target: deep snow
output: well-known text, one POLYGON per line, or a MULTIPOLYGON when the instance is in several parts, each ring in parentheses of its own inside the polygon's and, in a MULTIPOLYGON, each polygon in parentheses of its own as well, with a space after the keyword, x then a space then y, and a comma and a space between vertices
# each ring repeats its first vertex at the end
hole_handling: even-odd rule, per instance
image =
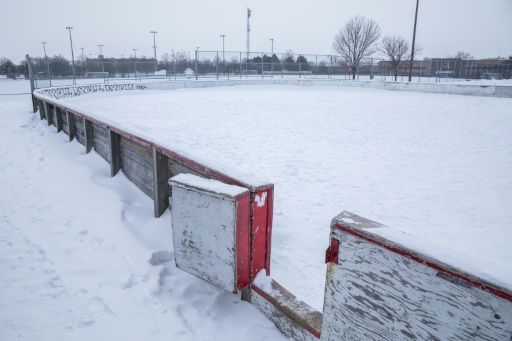
MULTIPOLYGON (((68 100, 70 104, 147 136, 157 137, 170 146, 239 174, 277 184, 272 251, 272 278, 321 311, 325 270, 323 259, 331 218, 345 209, 393 227, 395 231, 382 232, 400 239, 399 229, 414 236, 403 240, 440 259, 512 288, 511 251, 508 244, 512 236, 512 136, 511 99, 396 92, 346 88, 311 88, 264 86, 247 86, 234 88, 188 89, 164 92, 94 95, 68 100)), ((0 96, 0 188, 0 339, 82 340, 122 338, 128 340, 153 339, 275 339, 281 337, 270 322, 249 305, 173 267, 169 212, 159 219, 152 218, 152 202, 121 174, 110 179, 108 165, 95 153, 84 155, 83 147, 76 142, 68 143, 65 134, 58 134, 31 112, 30 96, 0 96)), ((28 91, 27 82, 0 81, 0 93, 28 91)))
POLYGON ((211 164, 220 165, 234 174, 275 183, 275 199, 272 250, 272 277, 318 310, 322 310, 325 275, 324 255, 327 248, 330 220, 344 209, 392 227, 383 233, 444 261, 507 287, 512 288, 512 251, 509 246, 512 235, 512 117, 510 113, 511 99, 387 91, 353 88, 273 86, 266 85, 133 93, 98 94, 66 99, 67 104, 180 151, 211 164), (416 238, 411 240, 395 230, 406 232, 416 238))
MULTIPOLYGON (((122 172, 111 179, 109 167, 99 155, 92 153, 85 155, 83 146, 76 142, 69 143, 65 134, 57 134, 54 127, 47 127, 32 110, 29 95, 7 100, 0 99, 0 340, 278 340, 283 338, 273 325, 253 306, 240 300, 239 296, 222 291, 176 268, 173 258, 170 215, 167 211, 160 220, 153 218, 153 202, 129 182, 122 172)), ((1 91, 7 88, 5 83, 0 85, 1 91)))

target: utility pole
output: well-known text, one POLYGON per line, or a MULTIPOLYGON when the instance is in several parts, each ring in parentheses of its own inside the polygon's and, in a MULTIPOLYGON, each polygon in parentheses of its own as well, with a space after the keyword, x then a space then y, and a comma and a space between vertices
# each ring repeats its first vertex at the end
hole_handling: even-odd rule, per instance
POLYGON ((198 80, 198 64, 199 52, 199 48, 201 47, 196 47, 195 56, 195 68, 196 80, 198 80))
POLYGON ((227 35, 220 35, 221 38, 222 36, 223 46, 223 63, 225 63, 225 59, 224 50, 225 52, 224 47, 224 40, 226 36, 227 35))
POLYGON ((417 23, 418 8, 419 4, 419 0, 415 0, 417 1, 416 5, 415 18, 414 23, 413 38, 412 43, 411 56, 409 68, 409 74, 408 81, 411 82, 412 76, 412 70, 414 58, 415 44, 416 27, 417 23))
POLYGON ((102 48, 104 45, 102 44, 100 44, 96 46, 99 46, 100 50, 100 56, 101 60, 102 70, 103 75, 102 75, 104 78, 104 64, 103 59, 104 57, 102 52, 102 48))
POLYGON ((249 20, 251 15, 251 11, 250 8, 247 8, 247 31, 246 42, 246 46, 247 60, 249 60, 250 48, 250 22, 249 20))
POLYGON ((72 61, 73 79, 73 85, 76 85, 76 78, 75 69, 74 56, 72 40, 71 29, 72 31, 73 27, 69 26, 65 28, 68 29, 70 38, 71 51, 72 55, 72 61))
POLYGON ((151 31, 148 33, 152 33, 153 34, 154 42, 153 49, 154 47, 154 59, 157 60, 156 47, 156 37, 157 31, 151 31))
POLYGON ((50 87, 52 86, 51 83, 51 76, 49 62, 47 56, 45 47, 46 43, 47 42, 42 42, 44 49, 45 58, 47 65, 48 75, 49 79, 50 87))
POLYGON ((271 67, 272 77, 273 75, 273 53, 274 55, 273 50, 273 45, 274 39, 272 38, 268 39, 271 41, 271 67))
POLYGON ((135 54, 134 60, 134 64, 135 80, 137 76, 137 72, 136 61, 137 57, 136 55, 137 49, 131 49, 133 50, 135 54))

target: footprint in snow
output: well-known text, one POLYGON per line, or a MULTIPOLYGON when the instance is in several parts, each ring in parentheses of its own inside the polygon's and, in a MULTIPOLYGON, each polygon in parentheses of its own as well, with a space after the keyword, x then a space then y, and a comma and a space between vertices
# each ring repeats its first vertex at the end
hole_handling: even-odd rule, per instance
POLYGON ((116 315, 100 297, 93 297, 81 310, 79 321, 79 327, 86 327, 91 326, 98 321, 105 319, 110 319, 116 317, 116 315))
POLYGON ((157 266, 170 261, 173 260, 173 256, 174 257, 172 252, 164 251, 159 251, 153 253, 150 260, 149 261, 150 265, 157 266))

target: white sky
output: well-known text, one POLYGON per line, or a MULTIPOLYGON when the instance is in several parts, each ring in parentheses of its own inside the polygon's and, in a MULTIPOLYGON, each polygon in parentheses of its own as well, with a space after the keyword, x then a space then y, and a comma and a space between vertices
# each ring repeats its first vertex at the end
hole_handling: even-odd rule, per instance
MULTIPOLYGON (((225 34, 225 50, 245 51, 246 41, 246 8, 251 7, 251 51, 271 52, 270 38, 274 38, 274 52, 284 52, 291 48, 295 53, 314 54, 331 54, 332 38, 350 17, 359 14, 375 20, 381 26, 383 34, 399 34, 411 40, 416 0, 318 0, 314 1, 254 0, 226 0, 218 1, 196 0, 147 0, 143 1, 123 0, 87 0, 83 1, 67 0, 0 0, 0 30, 1 34, 0 55, 19 63, 27 53, 34 56, 43 55, 42 41, 46 41, 48 55, 61 54, 67 58, 71 57, 68 32, 64 27, 72 25, 75 56, 81 53, 80 47, 84 47, 84 54, 96 57, 99 52, 98 44, 104 44, 103 52, 106 57, 128 57, 136 47, 138 56, 153 57, 153 35, 148 32, 156 29, 157 57, 173 49, 193 52, 198 45, 201 50, 222 50, 222 39, 218 35, 225 34)), ((447 57, 459 50, 470 52, 476 59, 512 55, 512 0, 420 0, 417 33, 417 43, 424 48, 421 57, 447 57)))

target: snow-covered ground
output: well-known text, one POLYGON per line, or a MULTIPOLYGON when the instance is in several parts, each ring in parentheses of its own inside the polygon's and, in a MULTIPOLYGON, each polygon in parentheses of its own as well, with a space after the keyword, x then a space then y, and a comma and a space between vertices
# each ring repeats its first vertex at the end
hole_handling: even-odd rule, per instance
MULTIPOLYGON (((49 127, 31 112, 30 96, 0 96, 0 340, 227 340, 278 340, 283 338, 273 325, 253 306, 240 300, 239 296, 224 292, 178 269, 174 265, 169 211, 160 219, 153 218, 153 202, 139 190, 121 173, 111 179, 108 165, 95 153, 85 154, 83 146, 75 142, 69 143, 65 134, 57 134, 54 127, 49 127)), ((23 90, 27 83, 3 80, 0 84, 0 94, 23 90)))
MULTIPOLYGON (((155 138, 175 149, 243 175, 276 183, 272 256, 272 277, 317 309, 321 311, 325 276, 324 253, 327 248, 330 219, 345 209, 415 236, 417 249, 512 289, 512 251, 509 246, 512 234, 512 130, 511 99, 385 91, 353 88, 270 86, 243 86, 235 87, 130 93, 95 94, 69 99, 67 103, 146 136, 155 138)), ((278 339, 280 335, 271 324, 250 305, 174 268, 169 214, 154 220, 152 202, 121 174, 111 179, 105 161, 95 153, 84 155, 83 145, 73 142, 31 113, 30 95, 0 96, 0 189, 0 340, 23 339, 27 340, 144 339, 278 339)), ((0 94, 29 91, 28 82, 0 80, 0 94)))
POLYGON ((322 310, 325 275, 324 254, 328 242, 330 220, 344 209, 417 237, 414 247, 430 255, 502 285, 512 288, 512 249, 508 246, 512 236, 512 130, 511 99, 400 92, 353 88, 274 86, 265 85, 149 92, 132 94, 96 94, 66 99, 67 104, 132 131, 155 139, 172 148, 209 163, 223 165, 235 173, 275 183, 275 199, 272 250, 272 276, 289 290, 317 309, 322 310))

